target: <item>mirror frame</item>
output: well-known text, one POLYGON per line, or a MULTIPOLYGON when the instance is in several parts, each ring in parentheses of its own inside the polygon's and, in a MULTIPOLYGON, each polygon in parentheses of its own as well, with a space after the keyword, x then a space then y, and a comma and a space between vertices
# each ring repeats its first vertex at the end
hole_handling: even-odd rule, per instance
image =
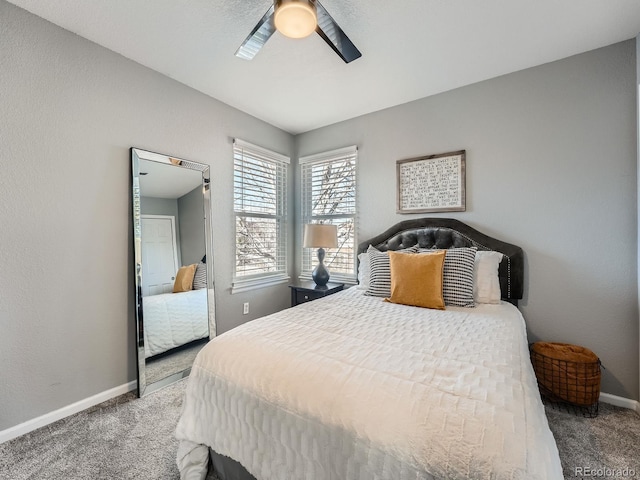
POLYGON ((204 210, 204 225, 207 283, 207 300, 209 332, 209 339, 214 338, 216 334, 215 315, 215 290, 214 292, 212 233, 211 226, 210 169, 208 165, 148 151, 133 147, 131 149, 133 227, 134 259, 135 314, 136 324, 136 340, 138 387, 138 398, 146 395, 186 377, 190 374, 191 367, 149 384, 146 381, 145 364, 145 352, 144 319, 142 291, 141 217, 140 164, 140 160, 146 160, 164 164, 177 168, 184 168, 201 172, 204 210))

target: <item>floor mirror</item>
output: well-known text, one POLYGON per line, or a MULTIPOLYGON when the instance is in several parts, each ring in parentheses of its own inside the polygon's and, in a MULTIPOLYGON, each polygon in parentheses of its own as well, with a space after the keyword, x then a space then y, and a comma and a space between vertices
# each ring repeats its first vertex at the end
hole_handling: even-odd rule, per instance
POLYGON ((138 366, 138 395, 143 396, 188 376, 195 356, 215 334, 215 295, 213 281, 213 260, 211 236, 209 166, 199 163, 135 148, 131 148, 135 291, 136 343, 138 366))

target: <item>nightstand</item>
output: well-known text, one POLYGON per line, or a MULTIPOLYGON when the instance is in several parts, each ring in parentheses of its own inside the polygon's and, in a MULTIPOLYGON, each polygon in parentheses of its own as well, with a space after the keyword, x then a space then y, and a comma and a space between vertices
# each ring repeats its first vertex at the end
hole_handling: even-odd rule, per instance
POLYGON ((297 305, 330 295, 343 290, 344 284, 340 283, 329 283, 325 286, 317 286, 312 280, 307 282, 301 282, 288 286, 291 290, 291 305, 292 307, 297 305))

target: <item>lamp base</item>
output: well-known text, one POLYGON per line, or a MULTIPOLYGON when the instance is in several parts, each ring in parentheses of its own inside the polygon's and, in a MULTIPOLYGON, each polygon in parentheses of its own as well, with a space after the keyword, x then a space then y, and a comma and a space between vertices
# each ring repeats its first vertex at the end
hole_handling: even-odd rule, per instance
POLYGON ((323 262, 325 254, 324 248, 318 248, 318 256, 319 264, 315 268, 312 273, 312 278, 317 286, 326 286, 329 280, 330 276, 328 269, 325 266, 323 262))
POLYGON ((321 286, 326 286, 328 282, 330 277, 329 273, 324 265, 320 264, 313 270, 312 274, 312 278, 316 285, 321 286))

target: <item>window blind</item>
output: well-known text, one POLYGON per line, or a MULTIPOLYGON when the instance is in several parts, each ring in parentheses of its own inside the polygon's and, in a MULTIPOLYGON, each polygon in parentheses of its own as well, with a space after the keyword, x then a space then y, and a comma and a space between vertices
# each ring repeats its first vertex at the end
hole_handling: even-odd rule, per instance
POLYGON ((289 158, 243 141, 236 139, 234 143, 234 206, 236 229, 236 251, 234 279, 245 278, 259 278, 280 274, 287 275, 287 232, 286 225, 287 171, 289 158))
MULTIPOLYGON (((350 280, 356 278, 356 237, 355 233, 357 208, 356 201, 356 178, 357 148, 354 146, 301 158, 301 184, 302 224, 311 223, 335 224, 338 229, 338 249, 326 249, 325 264, 329 270, 332 278, 350 280)), ((318 261, 316 256, 317 250, 305 248, 302 255, 302 275, 309 275, 318 261)))

